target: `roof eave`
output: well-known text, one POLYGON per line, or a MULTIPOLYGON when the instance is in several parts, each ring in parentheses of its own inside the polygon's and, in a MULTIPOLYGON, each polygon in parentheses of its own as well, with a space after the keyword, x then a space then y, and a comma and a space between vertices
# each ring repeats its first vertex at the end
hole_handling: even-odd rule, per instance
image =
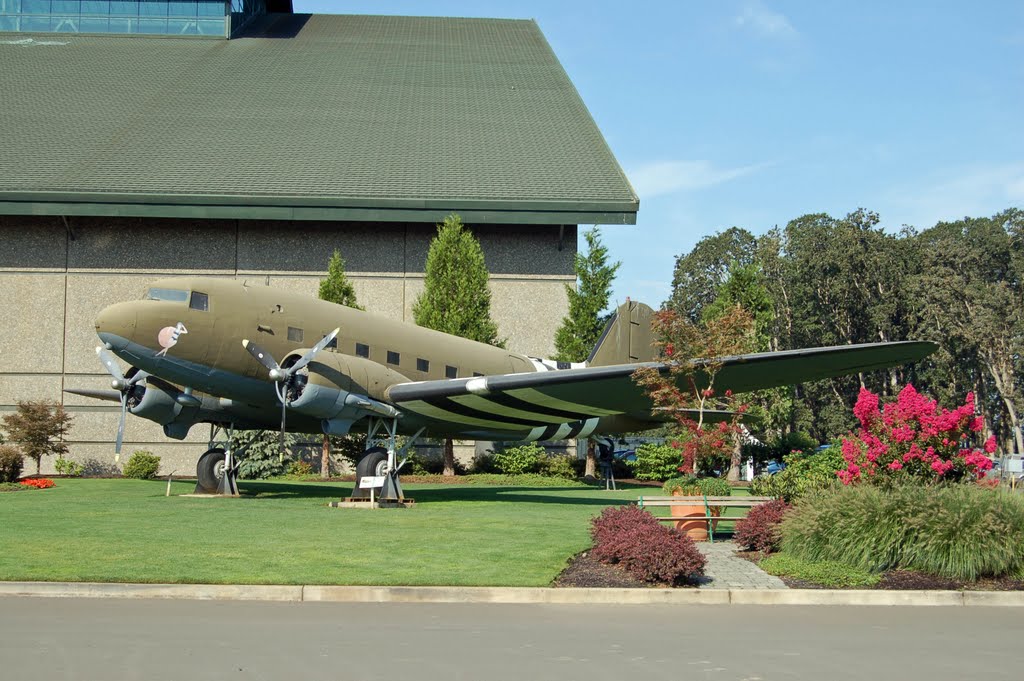
POLYGON ((48 194, 32 193, 0 193, 0 215, 145 217, 162 218, 384 222, 442 222, 445 216, 457 212, 466 223, 521 224, 635 224, 639 202, 593 202, 442 200, 368 199, 336 200, 284 197, 254 197, 151 195, 96 195, 48 194))

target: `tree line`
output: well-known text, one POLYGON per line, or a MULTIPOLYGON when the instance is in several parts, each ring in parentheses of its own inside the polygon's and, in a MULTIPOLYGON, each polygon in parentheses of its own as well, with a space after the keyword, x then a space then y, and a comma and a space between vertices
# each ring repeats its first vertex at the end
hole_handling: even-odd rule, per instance
POLYGON ((706 237, 675 261, 671 297, 663 305, 698 323, 716 315, 727 306, 739 304, 755 318, 758 350, 773 351, 820 346, 910 340, 932 340, 940 350, 916 365, 822 381, 754 394, 751 399, 767 436, 804 431, 822 443, 847 432, 854 424, 852 409, 861 386, 891 398, 908 382, 946 404, 959 403, 969 391, 975 393, 978 410, 1005 452, 1024 452, 1020 427, 1024 402, 1020 382, 1024 329, 1024 211, 1012 208, 993 216, 940 223, 921 232, 906 226, 896 233, 881 228, 878 214, 861 208, 839 219, 826 214, 806 214, 759 237, 737 226, 706 237))

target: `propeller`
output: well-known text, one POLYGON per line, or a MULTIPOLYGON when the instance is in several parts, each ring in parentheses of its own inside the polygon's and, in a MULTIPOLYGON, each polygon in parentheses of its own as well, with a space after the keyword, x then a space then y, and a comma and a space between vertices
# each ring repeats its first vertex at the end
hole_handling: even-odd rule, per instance
POLYGON ((281 422, 280 445, 282 457, 285 445, 286 411, 289 401, 289 390, 295 387, 293 380, 296 374, 310 363, 315 357, 320 352, 332 342, 340 332, 340 327, 328 334, 290 366, 286 368, 282 367, 270 354, 254 343, 246 339, 242 341, 243 347, 262 365, 267 369, 270 379, 275 382, 275 391, 281 406, 281 422))
POLYGON ((118 462, 122 447, 128 403, 134 387, 141 381, 151 376, 146 371, 138 371, 130 377, 126 377, 120 368, 113 355, 101 346, 96 348, 96 352, 101 362, 112 377, 111 386, 119 395, 119 400, 121 408, 115 448, 115 462, 118 462))

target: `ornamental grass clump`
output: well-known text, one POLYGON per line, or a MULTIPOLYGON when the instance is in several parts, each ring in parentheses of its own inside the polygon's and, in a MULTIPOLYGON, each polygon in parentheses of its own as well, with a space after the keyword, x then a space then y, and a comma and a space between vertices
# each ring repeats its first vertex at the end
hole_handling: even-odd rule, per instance
POLYGON ((871 571, 894 569, 917 570, 952 579, 975 580, 981 577, 1024 576, 1024 497, 1012 493, 963 484, 922 486, 916 483, 886 487, 859 485, 807 496, 788 513, 782 523, 782 551, 809 561, 833 560, 871 571))
POLYGON ((705 560, 691 539, 677 530, 662 526, 650 513, 634 506, 616 508, 606 508, 601 515, 593 519, 591 532, 594 540, 593 556, 602 562, 620 565, 637 578, 644 581, 677 584, 703 574, 705 560))

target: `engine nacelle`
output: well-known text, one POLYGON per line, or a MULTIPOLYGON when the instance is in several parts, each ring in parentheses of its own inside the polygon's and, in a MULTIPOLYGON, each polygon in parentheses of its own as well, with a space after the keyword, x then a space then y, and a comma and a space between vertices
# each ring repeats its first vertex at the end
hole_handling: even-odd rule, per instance
POLYGON ((172 393, 159 386, 148 384, 138 404, 129 407, 129 411, 134 415, 153 421, 164 426, 171 424, 194 424, 199 410, 197 405, 183 404, 177 399, 179 392, 172 393))
MULTIPOLYGON (((393 384, 408 382, 407 377, 368 359, 329 352, 322 352, 305 368, 308 372, 303 383, 297 386, 297 393, 289 404, 289 408, 309 416, 328 421, 334 420, 351 421, 370 414, 389 417, 397 416, 397 410, 381 401, 387 388, 393 384)), ((285 358, 283 366, 288 366, 302 356, 304 351, 296 351, 285 358)))

